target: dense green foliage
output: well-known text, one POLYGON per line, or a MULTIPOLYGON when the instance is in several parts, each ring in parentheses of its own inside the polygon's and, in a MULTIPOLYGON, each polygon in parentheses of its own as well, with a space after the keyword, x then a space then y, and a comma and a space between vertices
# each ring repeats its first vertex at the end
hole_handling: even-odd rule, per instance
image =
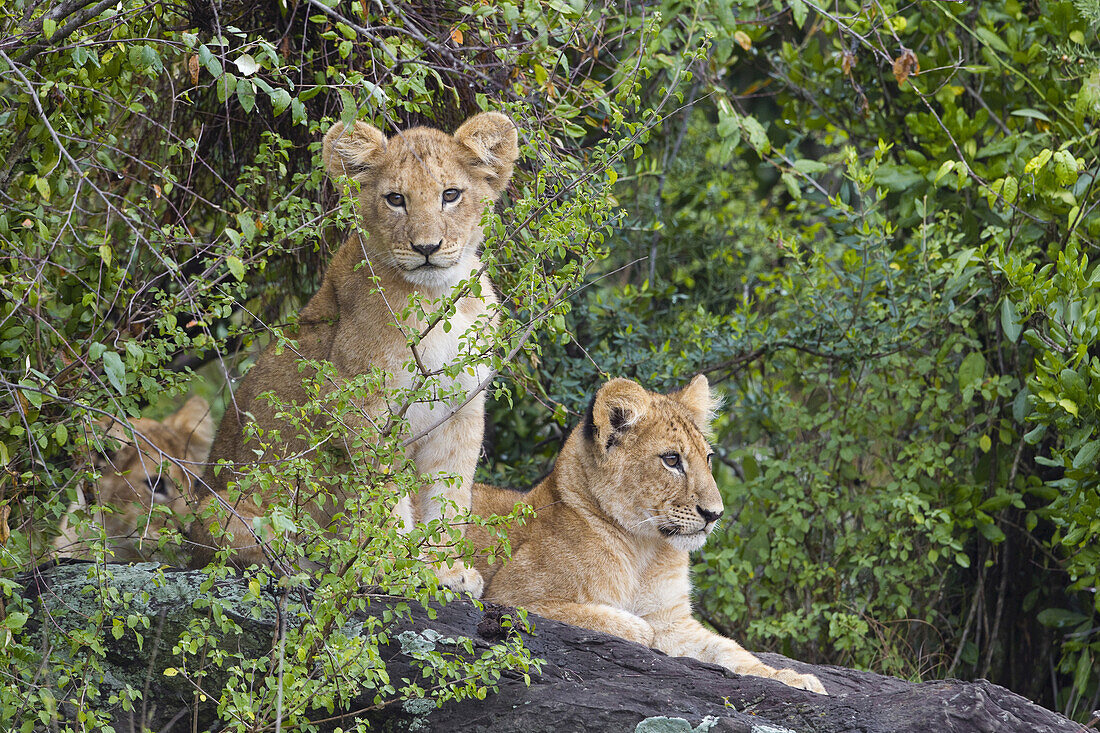
MULTIPOLYGON (((495 370, 483 477, 519 485, 543 471, 601 377, 623 375, 663 390, 705 371, 727 399, 715 431, 716 473, 728 505, 728 524, 697 557, 698 614, 751 647, 914 677, 984 676, 1083 720, 1100 703, 1100 475, 1100 356, 1097 352, 1097 123, 1100 118, 1100 5, 1094 2, 863 4, 660 2, 605 8, 558 1, 396 5, 316 0, 261 9, 242 3, 171 5, 62 3, 47 7, 18 0, 0 12, 0 542, 1 721, 36 726, 78 708, 87 716, 72 729, 94 729, 109 695, 140 699, 140 687, 112 690, 97 679, 106 643, 125 634, 148 635, 147 620, 102 589, 102 567, 90 571, 89 586, 103 601, 84 632, 47 646, 24 633, 29 611, 11 578, 43 558, 58 521, 89 472, 88 450, 102 443, 97 417, 167 414, 189 389, 214 398, 316 289, 317 274, 354 219, 317 164, 319 135, 333 119, 367 119, 387 130, 425 121, 449 129, 477 109, 504 109, 520 124, 523 159, 502 211, 487 222, 486 262, 504 302, 501 328, 482 337, 495 370)), ((356 690, 376 688, 379 700, 487 695, 503 667, 529 668, 527 652, 507 642, 483 660, 454 653, 428 655, 423 681, 389 681, 375 646, 356 646, 339 631, 370 604, 363 577, 422 602, 447 597, 415 558, 417 542, 449 532, 439 525, 401 536, 380 521, 398 489, 418 481, 399 460, 400 423, 361 440, 346 472, 366 485, 348 535, 335 538, 275 512, 264 530, 277 539, 286 568, 303 566, 293 531, 315 536, 309 559, 343 572, 257 577, 253 600, 289 609, 302 620, 278 644, 299 652, 251 661, 218 644, 232 624, 218 604, 161 666, 200 686, 198 659, 227 671, 218 712, 238 730, 300 725, 356 690)), ((293 422, 323 443, 332 426, 312 417, 346 411, 357 390, 379 389, 378 374, 301 408, 293 422)), ((290 476, 333 481, 306 459, 252 476, 277 489, 290 476)), ((381 642, 392 618, 370 620, 381 642)))

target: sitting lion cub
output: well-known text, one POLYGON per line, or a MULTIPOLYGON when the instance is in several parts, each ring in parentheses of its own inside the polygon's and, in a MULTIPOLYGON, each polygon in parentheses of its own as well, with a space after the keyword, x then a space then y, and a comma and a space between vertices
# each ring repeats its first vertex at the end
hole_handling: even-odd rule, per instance
MULTIPOLYGON (((473 510, 480 516, 508 514, 520 500, 532 506, 538 513, 523 526, 511 526, 508 535, 513 549, 510 561, 488 565, 480 554, 477 565, 486 583, 485 600, 523 607, 547 617, 617 635, 676 656, 687 656, 726 667, 737 673, 771 678, 793 687, 828 694, 816 676, 765 665, 731 639, 709 631, 691 616, 688 552, 701 548, 724 510, 710 467, 711 450, 704 435, 709 426, 713 404, 707 379, 700 374, 684 390, 665 396, 647 391, 632 380, 614 379, 598 390, 582 428, 572 431, 550 475, 527 494, 476 484, 473 510)), ((472 527, 468 533, 479 550, 489 546, 486 530, 472 527)))
MULTIPOLYGON (((488 111, 468 119, 453 135, 420 126, 388 137, 364 121, 348 127, 337 121, 323 138, 323 161, 334 182, 349 178, 358 183, 357 204, 360 222, 368 237, 353 231, 334 257, 317 292, 301 312, 297 332, 287 334, 298 341, 298 352, 268 347, 242 381, 217 433, 205 481, 230 513, 222 524, 228 534, 216 540, 204 522, 194 522, 195 565, 206 564, 219 544, 231 546, 238 566, 265 562, 264 552, 252 530, 252 518, 263 516, 271 497, 257 494, 229 500, 228 484, 238 479, 237 469, 260 461, 241 435, 247 421, 253 421, 266 432, 286 427, 271 404, 258 396, 272 390, 285 402, 309 400, 298 365, 299 358, 330 361, 340 377, 348 380, 378 367, 389 375, 388 388, 410 388, 422 370, 435 375, 466 354, 477 355, 479 346, 464 335, 472 329, 487 331, 494 321, 495 294, 487 276, 481 274, 479 293, 462 296, 447 321, 431 327, 415 313, 404 318, 398 316, 414 291, 428 300, 449 297, 454 286, 481 268, 478 251, 483 239, 482 216, 508 185, 519 150, 516 128, 506 115, 488 111), (409 345, 411 336, 427 332, 414 351, 409 345), (214 465, 223 458, 232 463, 216 471, 214 465), (405 366, 415 360, 418 372, 413 375, 405 366)), ((484 433, 484 390, 463 404, 461 397, 412 403, 404 414, 414 438, 454 410, 456 414, 409 446, 406 453, 421 474, 458 476, 456 482, 438 480, 398 506, 401 522, 434 520, 443 517, 441 497, 462 508, 469 508, 472 480, 484 433)), ((402 406, 377 399, 358 404, 346 423, 349 430, 371 432, 370 422, 386 423, 387 412, 397 413, 402 406)), ((483 582, 475 570, 460 563, 436 570, 442 581, 453 588, 479 595, 483 582)), ((328 526, 344 507, 345 495, 326 500, 302 499, 303 506, 321 526, 328 526)), ((316 449, 285 433, 283 443, 261 459, 271 461, 316 449)), ((463 370, 454 380, 468 395, 486 375, 463 370)))
POLYGON ((130 434, 122 423, 114 421, 105 433, 122 444, 113 454, 93 458, 101 474, 94 487, 94 496, 87 497, 82 488, 59 525, 60 534, 53 543, 56 556, 89 559, 93 556, 91 545, 99 537, 105 537, 107 548, 114 560, 139 562, 152 559, 158 548, 159 531, 173 521, 179 530, 194 498, 193 487, 201 470, 199 464, 206 459, 213 437, 214 427, 208 403, 198 396, 190 398, 176 413, 161 421, 141 417, 129 421, 130 434), (93 523, 86 520, 78 529, 71 521, 76 515, 90 513, 93 523), (171 512, 153 511, 153 507, 165 507, 171 512))

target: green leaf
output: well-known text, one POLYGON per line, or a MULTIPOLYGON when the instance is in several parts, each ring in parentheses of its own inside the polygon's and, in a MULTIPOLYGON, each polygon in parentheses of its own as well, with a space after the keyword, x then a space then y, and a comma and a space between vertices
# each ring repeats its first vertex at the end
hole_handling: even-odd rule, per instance
POLYGON ((1061 543, 1064 546, 1070 546, 1078 544, 1085 536, 1089 528, 1082 526, 1077 526, 1072 529, 1062 538, 1061 543))
POLYGON ((342 104, 341 120, 346 126, 350 126, 356 119, 358 110, 353 97, 349 91, 341 87, 338 91, 342 104))
POLYGON ((246 241, 250 242, 254 239, 256 232, 256 226, 251 212, 239 212, 236 217, 240 230, 246 241))
POLYGON ((1085 693, 1087 684, 1093 669, 1091 652, 1087 648, 1079 651, 1079 657, 1074 676, 1073 684, 1076 690, 1081 693, 1085 693))
POLYGON ((279 115, 290 105, 292 98, 289 92, 284 89, 273 89, 269 94, 275 117, 279 115))
POLYGON ((49 201, 51 197, 51 190, 49 180, 38 176, 35 180, 35 187, 46 201, 49 201))
POLYGON ((982 42, 1000 52, 1006 54, 1010 52, 1008 46, 994 32, 984 27, 980 27, 975 30, 975 33, 982 42))
POLYGON ((1002 330, 1011 343, 1017 342, 1022 331, 1022 323, 1017 310, 1015 306, 1009 298, 1006 296, 1002 299, 1000 317, 1002 330))
POLYGON ((233 93, 236 89, 237 85, 237 79, 232 73, 224 73, 218 80, 216 85, 217 97, 219 102, 224 103, 233 93))
POLYGON ((153 47, 148 45, 137 45, 131 46, 128 55, 131 66, 137 70, 158 73, 164 68, 159 55, 153 47))
POLYGON ((1071 611, 1063 609, 1050 608, 1042 611, 1036 617, 1040 624, 1053 628, 1061 629, 1071 626, 1075 626, 1088 620, 1084 615, 1071 611))
POLYGON ((241 259, 235 256, 231 255, 227 257, 227 265, 232 275, 239 281, 244 281, 245 268, 241 259))
POLYGON ((1040 153, 1029 160, 1025 165, 1024 170, 1025 174, 1030 174, 1041 170, 1050 161, 1053 156, 1053 151, 1050 149, 1043 149, 1040 153))
POLYGON ((751 454, 746 454, 742 459, 742 467, 746 482, 752 482, 760 476, 760 471, 758 463, 755 457, 751 454))
POLYGON ((1005 540, 1005 534, 995 524, 983 522, 979 522, 977 526, 980 532, 990 543, 997 544, 1005 540))
POLYGON ((750 144, 761 157, 766 156, 771 150, 771 145, 764 128, 759 121, 750 115, 740 116, 741 124, 750 144))
POLYGON ((198 56, 199 60, 212 76, 216 79, 220 79, 223 73, 223 68, 218 58, 212 53, 208 47, 204 44, 198 49, 198 56))
POLYGON ((256 61, 251 55, 246 53, 237 58, 234 63, 241 75, 246 77, 255 73, 260 69, 260 65, 256 61))
POLYGON ((798 179, 791 172, 783 172, 781 175, 781 180, 791 197, 795 200, 801 200, 802 194, 798 179))
POLYGON ((980 380, 984 377, 986 368, 986 361, 983 355, 979 352, 970 352, 963 360, 960 366, 958 374, 960 388, 971 385, 980 380))
POLYGON ((1078 405, 1073 401, 1067 398, 1063 398, 1058 401, 1059 405, 1063 407, 1066 411, 1076 417, 1078 416, 1078 405))
POLYGON ((979 440, 979 446, 980 450, 984 453, 988 453, 992 446, 992 441, 988 434, 981 436, 979 440))
POLYGON ((1 623, 5 627, 11 631, 19 631, 25 626, 29 618, 28 614, 24 612, 9 612, 1 623))
POLYGON ((1013 419, 1018 423, 1022 424, 1030 411, 1030 405, 1028 401, 1028 397, 1031 393, 1026 386, 1019 391, 1013 402, 1012 410, 1013 414, 1013 419))
POLYGON ((238 99, 242 107, 246 113, 251 113, 255 107, 255 95, 256 93, 254 84, 250 81, 241 79, 237 85, 236 90, 238 99))
POLYGON ((107 378, 113 387, 122 395, 126 395, 126 373, 125 366, 122 359, 119 354, 113 351, 105 351, 102 357, 107 378))
POLYGON ((876 183, 896 192, 904 192, 919 184, 926 184, 926 178, 917 172, 910 166, 902 166, 884 163, 874 173, 876 183))
POLYGON ((1087 443, 1080 448, 1073 459, 1072 464, 1073 468, 1078 469, 1096 466, 1097 459, 1100 454, 1100 440, 1094 440, 1087 443))
POLYGON ((1003 509, 1011 505, 1017 495, 1011 494, 1000 494, 986 500, 978 507, 981 511, 989 513, 994 513, 1003 509))
POLYGON ((947 160, 941 164, 935 175, 933 183, 937 183, 946 175, 954 169, 956 161, 952 160, 947 160))
POLYGON ((794 161, 793 166, 797 171, 806 175, 811 175, 817 173, 823 172, 828 170, 828 166, 819 161, 804 159, 794 161))
POLYGON ((802 28, 805 22, 808 12, 807 6, 803 0, 791 0, 790 7, 795 25, 800 29, 802 28))
POLYGON ((1010 113, 1011 116, 1016 116, 1036 119, 1044 121, 1049 123, 1051 121, 1049 117, 1041 111, 1029 108, 1025 108, 1021 109, 1015 110, 1010 113))
POLYGON ((1059 380, 1065 391, 1071 398, 1082 401, 1088 401, 1088 387, 1084 378, 1075 370, 1066 368, 1062 370, 1059 375, 1059 380))

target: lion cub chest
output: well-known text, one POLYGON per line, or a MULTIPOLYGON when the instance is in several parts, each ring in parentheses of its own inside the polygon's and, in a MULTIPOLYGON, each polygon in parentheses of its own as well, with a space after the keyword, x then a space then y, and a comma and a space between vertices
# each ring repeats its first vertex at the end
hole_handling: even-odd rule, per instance
POLYGON ((620 593, 613 593, 612 605, 641 617, 658 612, 690 596, 690 581, 687 555, 669 547, 653 546, 646 543, 634 548, 628 583, 618 584, 620 593))
MULTIPOLYGON (((411 349, 405 352, 405 363, 393 370, 398 388, 409 389, 424 381, 423 369, 427 371, 426 383, 432 396, 412 404, 406 414, 411 430, 414 434, 428 427, 438 419, 440 412, 461 405, 467 397, 489 374, 489 367, 479 357, 481 350, 476 326, 489 323, 486 318, 477 318, 486 312, 484 306, 477 308, 461 308, 448 320, 449 328, 445 330, 442 322, 433 327, 416 347, 416 360, 411 349), (452 374, 446 372, 459 363, 473 361, 452 374), (407 365, 413 359, 415 368, 410 372, 407 365)), ((483 399, 474 399, 462 411, 480 410, 483 399)))

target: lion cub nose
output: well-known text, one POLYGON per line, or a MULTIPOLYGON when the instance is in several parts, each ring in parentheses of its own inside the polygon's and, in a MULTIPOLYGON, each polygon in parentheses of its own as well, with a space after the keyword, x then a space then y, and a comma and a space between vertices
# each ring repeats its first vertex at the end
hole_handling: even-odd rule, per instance
POLYGON ((711 511, 697 505, 696 509, 700 516, 708 523, 713 522, 720 518, 723 513, 723 510, 716 511, 711 511))
POLYGON ((411 244, 411 248, 415 251, 421 254, 427 258, 428 257, 440 249, 442 245, 442 239, 438 243, 416 244, 411 244))

